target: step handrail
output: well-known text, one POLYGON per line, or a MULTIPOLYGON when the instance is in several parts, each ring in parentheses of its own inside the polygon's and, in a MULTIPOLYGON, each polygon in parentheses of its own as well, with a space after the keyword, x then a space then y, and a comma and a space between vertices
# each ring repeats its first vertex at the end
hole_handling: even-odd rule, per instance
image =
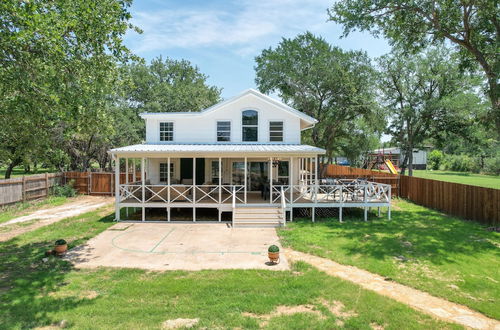
POLYGON ((281 202, 282 214, 282 218, 283 226, 286 227, 286 200, 284 192, 283 186, 281 186, 281 202))

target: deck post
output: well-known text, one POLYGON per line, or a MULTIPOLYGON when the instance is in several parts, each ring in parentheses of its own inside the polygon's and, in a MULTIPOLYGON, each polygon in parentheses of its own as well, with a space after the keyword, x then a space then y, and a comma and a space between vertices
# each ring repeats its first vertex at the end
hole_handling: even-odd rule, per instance
MULTIPOLYGON (((367 200, 367 187, 365 184, 364 189, 364 194, 363 198, 364 206, 365 204, 366 206, 367 200)), ((364 221, 367 221, 367 216, 368 208, 365 206, 364 209, 364 221)))
POLYGON ((293 206, 291 206, 290 209, 290 222, 293 222, 293 206))
POLYGON ((317 154, 316 157, 314 159, 314 177, 315 183, 314 181, 315 187, 315 201, 317 204, 319 186, 318 169, 318 159, 317 154))
POLYGON ((269 189, 269 196, 270 204, 272 204, 273 200, 273 183, 272 170, 273 164, 272 157, 269 157, 269 184, 270 182, 269 189))
POLYGON ((312 222, 315 222, 315 207, 313 207, 311 208, 312 212, 312 222))
POLYGON ((343 222, 342 217, 343 213, 343 209, 341 205, 339 208, 339 222, 341 223, 343 222))
POLYGON ((248 184, 247 175, 247 157, 244 157, 244 204, 247 204, 247 182, 248 184))
MULTIPOLYGON (((129 167, 128 158, 129 157, 125 158, 125 173, 126 171, 125 184, 128 185, 129 183, 129 167)), ((128 207, 126 207, 125 209, 126 215, 127 220, 129 215, 128 212, 128 207)))
POLYGON ((290 197, 289 202, 290 206, 292 205, 293 201, 293 182, 294 184, 293 177, 293 167, 294 157, 290 157, 289 168, 289 187, 290 191, 289 193, 290 197))
POLYGON ((193 157, 193 183, 192 190, 193 188, 192 195, 193 201, 192 199, 193 207, 193 222, 196 222, 196 210, 195 206, 196 198, 196 157, 193 157))
POLYGON ((222 214, 220 207, 218 209, 218 222, 221 222, 221 212, 222 214))
POLYGON ((142 201, 142 221, 145 221, 145 209, 144 205, 145 199, 145 180, 146 182, 145 173, 145 159, 143 156, 141 159, 141 175, 142 201))
POLYGON ((120 188, 119 184, 120 166, 120 159, 117 155, 115 158, 115 219, 116 221, 120 221, 120 188))
MULTIPOLYGON (((170 188, 171 183, 171 176, 170 172, 171 164, 171 159, 169 156, 167 159, 167 202, 169 205, 171 200, 170 196, 171 192, 170 193, 171 187, 170 188)), ((170 221, 170 207, 167 207, 167 221, 170 221)))
MULTIPOLYGON (((218 173, 219 179, 218 177, 219 191, 219 205, 221 204, 222 200, 222 161, 221 157, 219 157, 218 162, 218 173)), ((221 221, 220 218, 220 214, 219 217, 219 221, 221 221)))
POLYGON ((133 159, 133 182, 135 183, 137 181, 136 174, 136 166, 135 159, 133 159))
POLYGON ((377 207, 378 211, 378 217, 382 216, 381 215, 380 207, 377 207))

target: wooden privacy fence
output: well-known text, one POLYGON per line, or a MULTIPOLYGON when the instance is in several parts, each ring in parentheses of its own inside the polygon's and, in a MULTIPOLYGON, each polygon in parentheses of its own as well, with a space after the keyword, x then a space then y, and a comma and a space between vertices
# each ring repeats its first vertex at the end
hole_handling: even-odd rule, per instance
POLYGON ((328 167, 320 170, 324 177, 335 178, 346 178, 348 179, 363 178, 373 182, 376 182, 386 184, 390 184, 391 188, 392 196, 399 196, 399 175, 382 172, 375 171, 363 169, 331 164, 321 165, 328 167))
POLYGON ((0 206, 20 202, 28 201, 41 198, 46 198, 49 194, 50 188, 57 184, 61 184, 64 179, 63 173, 47 173, 38 175, 25 176, 18 178, 0 180, 0 206))
MULTIPOLYGON (((113 195, 115 191, 115 180, 113 172, 64 172, 65 182, 70 182, 72 179, 74 188, 81 194, 96 195, 113 195)), ((126 173, 120 173, 120 183, 125 183, 126 173)), ((129 182, 134 181, 133 173, 129 173, 129 182)), ((135 179, 137 181, 141 180, 140 176, 140 172, 137 172, 135 179)))
POLYGON ((400 197, 408 199, 420 205, 439 210, 447 214, 452 215, 479 222, 488 225, 496 226, 500 225, 500 189, 494 189, 462 184, 405 176, 400 176, 400 197))

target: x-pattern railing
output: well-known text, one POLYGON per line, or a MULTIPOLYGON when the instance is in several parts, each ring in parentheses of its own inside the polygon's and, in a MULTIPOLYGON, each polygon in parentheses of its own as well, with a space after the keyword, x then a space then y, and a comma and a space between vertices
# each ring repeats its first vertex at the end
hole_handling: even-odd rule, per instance
POLYGON ((218 203, 219 196, 218 194, 219 190, 219 186, 217 185, 203 185, 201 186, 195 186, 196 192, 196 202, 198 203, 206 198, 216 203, 218 203), (214 199, 213 195, 217 195, 214 199))
POLYGON ((156 198, 157 198, 164 202, 167 202, 167 200, 161 196, 161 193, 165 191, 166 193, 168 186, 160 185, 147 185, 146 184, 145 189, 152 194, 151 195, 149 198, 147 198, 145 202, 149 202, 153 200, 157 202, 156 198), (158 190, 154 188, 158 188, 160 190, 158 190))
POLYGON ((272 203, 280 203, 281 201, 281 195, 284 194, 285 200, 288 203, 290 201, 289 194, 290 189, 291 189, 289 185, 274 185, 272 190, 273 190, 271 195, 272 203))
POLYGON ((244 186, 242 185, 222 185, 221 187, 222 193, 228 193, 228 195, 226 196, 222 196, 221 199, 220 203, 224 203, 231 200, 233 196, 233 193, 235 196, 235 201, 240 201, 238 202, 244 203, 244 198, 240 198, 237 193, 243 193, 244 191, 244 186))
POLYGON ((126 184, 122 184, 124 185, 120 185, 120 201, 124 201, 129 198, 132 198, 140 202, 142 198, 139 198, 136 194, 137 192, 141 192, 141 190, 142 186, 126 184))
POLYGON ((193 191, 193 186, 187 185, 170 185, 171 189, 170 194, 171 197, 170 202, 178 201, 182 201, 184 200, 188 202, 192 202, 193 200, 191 196, 191 192, 193 191), (173 199, 172 197, 172 192, 174 192, 176 196, 175 195, 173 199))

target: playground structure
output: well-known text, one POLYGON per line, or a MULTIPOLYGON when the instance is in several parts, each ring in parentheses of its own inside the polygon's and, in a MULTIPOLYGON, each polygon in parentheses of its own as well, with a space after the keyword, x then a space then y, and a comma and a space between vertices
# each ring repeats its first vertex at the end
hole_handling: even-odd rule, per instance
POLYGON ((369 170, 377 169, 378 170, 387 171, 392 174, 398 174, 400 169, 398 165, 399 165, 399 154, 385 153, 380 153, 375 154, 369 154, 366 161, 363 167, 369 170))

